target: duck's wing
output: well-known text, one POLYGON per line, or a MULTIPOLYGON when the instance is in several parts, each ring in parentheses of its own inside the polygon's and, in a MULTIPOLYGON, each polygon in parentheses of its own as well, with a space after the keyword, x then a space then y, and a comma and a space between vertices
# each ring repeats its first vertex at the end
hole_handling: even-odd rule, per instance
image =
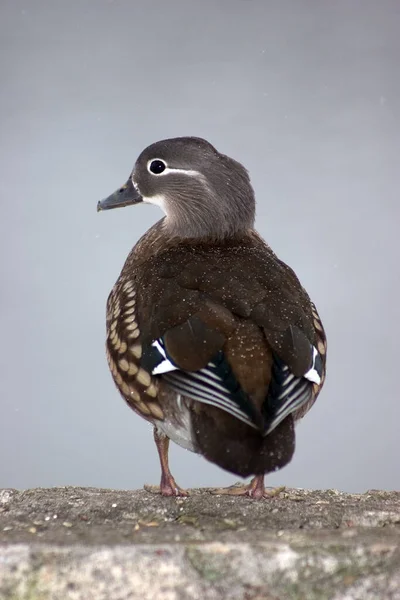
POLYGON ((143 347, 141 366, 154 377, 160 378, 178 393, 218 408, 266 434, 270 432, 291 413, 299 414, 313 401, 322 384, 325 366, 326 346, 322 326, 313 306, 292 270, 276 258, 266 245, 248 248, 238 247, 233 261, 229 251, 209 254, 194 253, 189 261, 185 253, 178 257, 172 250, 169 256, 153 262, 152 267, 142 274, 138 287, 143 297, 139 305, 142 309, 139 314, 143 347), (171 270, 171 264, 178 264, 180 268, 171 270))

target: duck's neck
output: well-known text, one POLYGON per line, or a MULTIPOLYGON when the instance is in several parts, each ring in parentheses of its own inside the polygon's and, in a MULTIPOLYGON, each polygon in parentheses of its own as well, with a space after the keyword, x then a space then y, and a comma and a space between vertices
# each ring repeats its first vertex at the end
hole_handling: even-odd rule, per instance
POLYGON ((204 240, 209 239, 217 241, 236 236, 254 227, 255 215, 255 204, 252 200, 245 203, 231 201, 223 202, 219 201, 211 202, 204 202, 200 200, 184 204, 170 202, 162 225, 166 236, 171 238, 204 240))
POLYGON ((190 245, 210 245, 240 244, 241 241, 254 236, 255 232, 252 227, 246 228, 242 228, 232 235, 218 236, 213 236, 207 235, 201 236, 178 235, 176 231, 169 232, 166 216, 150 228, 140 239, 132 250, 131 257, 136 262, 145 262, 152 257, 171 248, 179 245, 183 243, 190 245))

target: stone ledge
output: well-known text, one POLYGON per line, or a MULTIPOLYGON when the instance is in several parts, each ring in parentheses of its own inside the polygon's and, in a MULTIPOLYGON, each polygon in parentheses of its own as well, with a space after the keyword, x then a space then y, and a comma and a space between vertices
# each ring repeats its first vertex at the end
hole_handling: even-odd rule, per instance
POLYGON ((270 500, 255 502, 250 499, 211 495, 207 490, 192 490, 188 499, 161 498, 142 491, 119 491, 69 487, 20 491, 6 490, 0 491, 0 600, 133 600, 140 599, 181 600, 213 599, 254 600, 378 600, 400 600, 400 493, 372 491, 362 495, 344 494, 333 490, 323 491, 289 490, 270 500))

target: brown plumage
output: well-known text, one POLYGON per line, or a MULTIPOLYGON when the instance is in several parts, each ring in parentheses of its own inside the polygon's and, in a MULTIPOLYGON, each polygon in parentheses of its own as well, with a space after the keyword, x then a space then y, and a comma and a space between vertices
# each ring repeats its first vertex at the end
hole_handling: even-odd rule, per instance
POLYGON ((264 474, 280 468, 291 460, 295 445, 294 422, 308 411, 322 388, 325 376, 326 339, 318 313, 293 271, 278 258, 254 230, 254 196, 246 171, 239 163, 220 154, 206 141, 195 138, 176 138, 154 144, 141 153, 128 184, 98 205, 103 209, 146 201, 162 205, 167 216, 151 228, 131 251, 107 303, 107 357, 116 385, 131 408, 155 425, 155 438, 162 466, 161 494, 169 495, 185 493, 176 484, 168 468, 168 437, 231 472, 241 476, 256 475, 250 485, 240 490, 234 488, 231 493, 245 493, 257 498, 265 495, 264 474))

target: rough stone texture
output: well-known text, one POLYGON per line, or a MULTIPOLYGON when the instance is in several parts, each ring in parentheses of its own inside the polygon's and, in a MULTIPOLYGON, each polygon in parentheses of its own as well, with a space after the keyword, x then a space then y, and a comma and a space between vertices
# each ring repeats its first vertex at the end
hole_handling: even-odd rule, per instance
POLYGON ((126 600, 134 599, 187 600, 207 599, 258 600, 379 600, 383 599, 400 600, 400 492, 371 491, 362 495, 343 494, 333 490, 325 491, 287 490, 276 497, 259 502, 244 498, 211 495, 208 490, 192 490, 188 499, 162 498, 144 491, 119 491, 66 487, 68 488, 0 491, 0 600, 126 600))

